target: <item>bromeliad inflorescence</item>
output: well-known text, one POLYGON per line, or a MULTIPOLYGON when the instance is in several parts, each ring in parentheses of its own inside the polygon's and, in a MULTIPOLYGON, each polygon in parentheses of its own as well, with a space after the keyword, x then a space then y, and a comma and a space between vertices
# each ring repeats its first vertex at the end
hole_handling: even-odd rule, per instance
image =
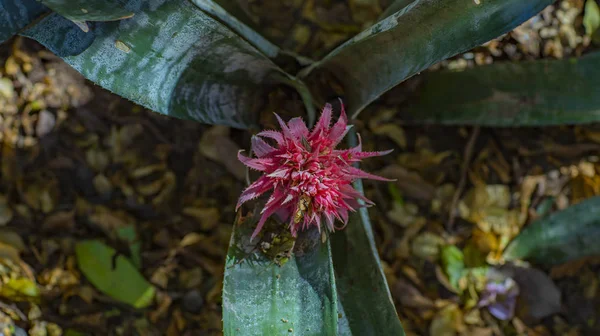
POLYGON ((260 231, 268 217, 275 215, 282 221, 288 221, 292 235, 313 225, 320 229, 322 219, 326 220, 327 230, 342 229, 348 222, 348 212, 363 206, 358 200, 362 200, 368 205, 374 204, 351 186, 356 179, 364 178, 387 181, 387 179, 367 173, 351 165, 365 158, 384 155, 392 151, 374 152, 363 152, 360 142, 356 147, 342 150, 335 149, 351 127, 347 125, 348 120, 342 104, 340 118, 331 127, 332 108, 328 103, 324 108, 321 117, 311 132, 301 118, 293 118, 287 124, 276 114, 282 132, 270 130, 262 131, 252 138, 252 151, 257 158, 251 158, 238 154, 239 160, 250 168, 263 172, 263 175, 243 191, 238 201, 237 208, 247 201, 254 199, 272 189, 272 193, 261 212, 261 217, 252 236, 253 239, 260 231), (275 143, 273 147, 262 138, 269 138, 275 143), (341 228, 334 225, 336 219, 344 224, 341 228))

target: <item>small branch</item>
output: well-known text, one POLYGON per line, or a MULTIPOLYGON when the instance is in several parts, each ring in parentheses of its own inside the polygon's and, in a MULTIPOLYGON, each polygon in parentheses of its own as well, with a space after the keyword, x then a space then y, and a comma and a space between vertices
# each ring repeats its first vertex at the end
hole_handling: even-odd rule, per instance
POLYGON ((457 208, 460 197, 465 187, 468 173, 468 169, 473 155, 474 146, 480 132, 480 126, 475 126, 466 146, 464 150, 463 156, 463 160, 461 168, 461 177, 459 183, 453 196, 446 228, 450 232, 453 228, 454 224, 457 213, 457 208))

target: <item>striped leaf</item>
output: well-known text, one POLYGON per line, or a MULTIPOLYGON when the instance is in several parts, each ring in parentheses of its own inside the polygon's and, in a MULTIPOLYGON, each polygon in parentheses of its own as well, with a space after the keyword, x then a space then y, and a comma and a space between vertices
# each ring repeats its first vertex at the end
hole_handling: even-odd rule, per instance
POLYGON ((259 113, 265 104, 267 90, 284 76, 279 68, 246 41, 206 14, 188 0, 159 0, 150 2, 129 0, 123 5, 135 15, 131 18, 112 22, 92 23, 89 34, 84 33, 74 24, 56 14, 52 14, 24 32, 25 36, 34 38, 59 55, 69 64, 89 79, 109 90, 148 108, 166 115, 208 123, 246 128, 256 124, 259 113))

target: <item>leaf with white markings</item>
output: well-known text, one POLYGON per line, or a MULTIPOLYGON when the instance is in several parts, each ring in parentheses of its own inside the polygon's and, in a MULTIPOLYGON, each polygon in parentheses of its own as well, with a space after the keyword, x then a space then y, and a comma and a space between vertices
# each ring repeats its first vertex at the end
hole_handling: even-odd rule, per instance
POLYGON ((89 33, 85 34, 72 23, 56 14, 52 14, 24 32, 26 36, 36 39, 58 55, 89 79, 109 90, 155 111, 172 116, 204 122, 246 128, 256 124, 259 112, 265 106, 266 92, 283 77, 282 71, 266 57, 240 37, 202 11, 190 1, 182 0, 143 2, 129 0, 123 5, 135 15, 130 19, 111 22, 94 23, 89 33))

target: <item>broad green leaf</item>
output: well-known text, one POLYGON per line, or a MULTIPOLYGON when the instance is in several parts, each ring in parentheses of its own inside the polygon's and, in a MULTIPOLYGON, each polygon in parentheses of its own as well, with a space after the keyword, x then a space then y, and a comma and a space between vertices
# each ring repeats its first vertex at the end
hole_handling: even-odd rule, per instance
POLYGON ((11 278, 6 280, 0 287, 0 296, 13 301, 36 301, 40 294, 37 284, 33 281, 27 278, 23 277, 17 278, 11 278))
POLYGON ((136 308, 144 308, 151 304, 155 295, 155 288, 146 280, 126 257, 117 254, 116 250, 97 240, 88 240, 79 242, 75 246, 75 250, 78 266, 81 271, 92 284, 99 290, 114 299, 130 305, 136 308))
POLYGON ((50 10, 35 0, 0 0, 0 43, 6 41, 37 18, 50 10))
POLYGON ((591 36, 595 33, 600 26, 600 9, 598 5, 595 0, 587 0, 585 6, 585 12, 583 21, 586 31, 586 35, 591 36))
POLYGON ((545 265, 551 265, 558 264, 588 256, 600 256, 600 245, 598 241, 600 234, 600 197, 594 197, 569 207, 562 211, 556 212, 529 225, 509 244, 504 253, 504 259, 509 260, 522 259, 545 265))
POLYGON ((279 48, 267 40, 235 16, 230 14, 223 6, 234 7, 231 0, 220 0, 215 1, 211 0, 191 0, 194 4, 207 13, 217 18, 235 32, 237 33, 245 39, 265 55, 271 58, 276 57, 279 52, 279 48))
POLYGON ((119 20, 132 17, 134 14, 122 6, 124 1, 110 0, 41 0, 42 3, 51 9, 68 19, 75 22, 96 21, 110 21, 119 20))
POLYGON ((134 17, 122 21, 95 23, 88 34, 81 35, 81 30, 67 20, 54 13, 26 31, 24 35, 34 38, 56 53, 63 56, 65 61, 89 79, 109 90, 148 108, 166 115, 208 123, 224 124, 236 127, 246 128, 255 124, 259 113, 266 103, 266 92, 275 81, 273 77, 282 71, 267 58, 241 38, 203 12, 188 0, 158 0, 150 2, 129 0, 125 7, 135 13, 134 17), (70 23, 71 29, 65 30, 70 23))
POLYGON ((554 2, 554 0, 486 0, 482 1, 460 0, 416 0, 397 12, 364 31, 334 50, 323 59, 300 73, 313 83, 318 83, 322 75, 327 74, 335 77, 336 82, 342 86, 350 114, 356 116, 362 109, 381 95, 404 80, 447 58, 482 44, 509 31, 554 2))
POLYGON ((465 269, 465 265, 463 252, 455 246, 449 245, 443 248, 441 252, 441 259, 444 270, 449 280, 451 285, 458 291, 460 291, 459 285, 459 281, 462 276, 465 269))
MULTIPOLYGON (((400 336, 405 334, 398 317, 384 274, 376 247, 368 212, 365 207, 350 215, 348 225, 342 230, 330 235, 337 289, 345 317, 347 318, 352 335, 395 335, 400 336)), ((354 146, 356 142, 356 133, 351 130, 349 134, 350 146, 354 146)), ((355 189, 362 193, 363 189, 362 183, 359 179, 354 184, 355 189)))
POLYGON ((474 124, 494 126, 533 126, 595 122, 600 120, 600 53, 592 53, 577 59, 555 60, 543 60, 516 63, 504 62, 473 68, 458 72, 442 71, 427 74, 415 97, 406 103, 406 108, 402 110, 402 117, 406 122, 452 124, 474 124))
POLYGON ((296 243, 293 253, 287 262, 280 266, 260 252, 256 242, 250 243, 249 238, 254 221, 247 221, 235 226, 226 261, 223 289, 223 321, 224 335, 338 335, 338 319, 337 300, 329 243, 321 243, 319 235, 315 230, 301 233, 296 243))

